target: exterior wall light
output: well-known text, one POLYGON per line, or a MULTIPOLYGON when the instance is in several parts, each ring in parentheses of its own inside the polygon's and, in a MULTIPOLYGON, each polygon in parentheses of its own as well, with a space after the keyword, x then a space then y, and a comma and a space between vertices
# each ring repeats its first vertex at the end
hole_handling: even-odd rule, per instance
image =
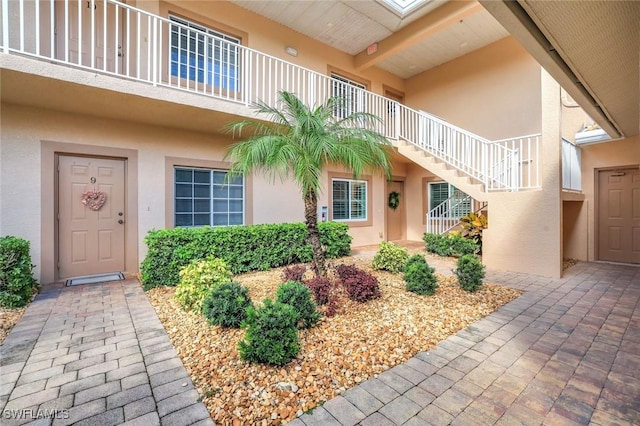
POLYGON ((290 55, 296 57, 298 56, 298 52, 295 48, 290 46, 286 46, 285 48, 285 52, 290 55))

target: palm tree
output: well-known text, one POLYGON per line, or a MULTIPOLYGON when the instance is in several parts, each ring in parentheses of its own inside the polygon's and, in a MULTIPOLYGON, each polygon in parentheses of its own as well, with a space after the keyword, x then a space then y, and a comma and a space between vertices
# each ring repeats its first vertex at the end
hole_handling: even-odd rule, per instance
POLYGON ((325 255, 321 244, 317 223, 317 200, 322 187, 321 181, 322 171, 327 165, 338 165, 354 173, 356 178, 364 171, 383 172, 389 180, 391 168, 389 142, 385 137, 372 129, 379 120, 376 116, 361 112, 354 112, 343 118, 334 117, 334 112, 343 104, 339 98, 331 98, 324 104, 313 109, 307 106, 293 93, 282 91, 279 95, 277 106, 272 107, 260 101, 252 107, 257 113, 266 117, 268 121, 244 120, 232 123, 226 129, 234 135, 240 135, 246 127, 253 131, 245 140, 232 144, 225 157, 231 159, 230 176, 260 172, 272 181, 279 177, 284 180, 292 176, 300 188, 304 203, 307 239, 312 248, 316 275, 326 276, 325 255))

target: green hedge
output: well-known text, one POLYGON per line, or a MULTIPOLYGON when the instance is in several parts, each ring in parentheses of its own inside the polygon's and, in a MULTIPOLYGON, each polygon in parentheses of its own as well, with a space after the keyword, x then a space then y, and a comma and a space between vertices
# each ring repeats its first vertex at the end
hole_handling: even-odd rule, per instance
MULTIPOLYGON (((141 277, 145 290, 158 286, 167 285, 175 286, 179 281, 179 270, 193 260, 206 258, 211 255, 226 261, 234 274, 257 270, 265 270, 285 265, 312 261, 312 249, 306 242, 306 227, 304 223, 289 223, 287 224, 275 224, 225 227, 179 228, 149 231, 144 241, 148 247, 148 253, 141 265, 141 277)), ((350 255, 351 238, 348 234, 348 224, 333 222, 319 223, 321 243, 325 246, 327 259, 350 255)))
POLYGON ((31 262, 30 251, 30 243, 23 239, 10 236, 0 238, 0 306, 11 307, 22 307, 29 301, 33 293, 36 282, 32 275, 33 266, 31 262))
POLYGON ((475 254, 479 252, 480 246, 473 240, 465 238, 458 234, 451 234, 445 235, 426 233, 422 237, 426 244, 426 248, 428 252, 437 254, 437 255, 446 257, 451 256, 461 256, 467 254, 475 254))

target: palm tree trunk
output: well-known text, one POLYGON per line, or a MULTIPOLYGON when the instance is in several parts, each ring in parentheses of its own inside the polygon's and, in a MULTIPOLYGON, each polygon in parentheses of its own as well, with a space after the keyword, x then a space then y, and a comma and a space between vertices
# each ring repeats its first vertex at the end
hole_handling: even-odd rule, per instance
POLYGON ((312 248, 314 261, 314 265, 313 266, 316 276, 326 277, 327 275, 324 250, 321 244, 317 218, 317 196, 314 191, 307 191, 307 193, 304 197, 305 213, 305 217, 307 230, 307 239, 312 248))

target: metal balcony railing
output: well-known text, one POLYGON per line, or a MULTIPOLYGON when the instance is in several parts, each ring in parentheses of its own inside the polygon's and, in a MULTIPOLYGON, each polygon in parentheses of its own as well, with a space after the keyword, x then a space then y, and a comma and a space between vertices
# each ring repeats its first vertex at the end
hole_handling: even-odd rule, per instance
POLYGON ((492 142, 427 113, 409 108, 397 102, 366 90, 241 45, 235 40, 178 18, 164 18, 114 0, 1 0, 0 52, 28 56, 60 64, 158 86, 163 86, 248 105, 260 101, 276 107, 279 91, 293 92, 310 106, 325 102, 329 97, 347 94, 343 111, 336 111, 337 116, 354 111, 365 111, 381 118, 374 128, 391 140, 405 140, 483 184, 486 191, 514 191, 539 187, 538 164, 539 137, 535 136, 507 141, 492 142))

